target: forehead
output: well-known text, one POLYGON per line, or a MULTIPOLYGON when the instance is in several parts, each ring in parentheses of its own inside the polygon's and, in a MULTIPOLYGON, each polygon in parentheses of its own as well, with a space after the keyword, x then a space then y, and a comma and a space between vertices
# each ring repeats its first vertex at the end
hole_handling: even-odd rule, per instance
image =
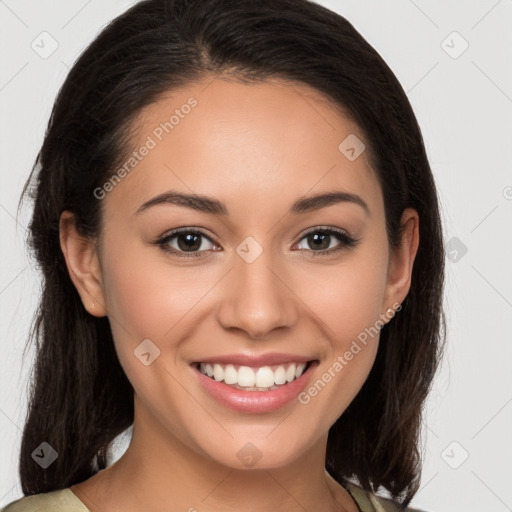
POLYGON ((364 136, 358 126, 335 105, 317 91, 303 84, 278 81, 247 83, 211 78, 166 93, 155 102, 143 109, 132 125, 133 133, 129 154, 123 165, 127 171, 121 181, 107 196, 107 201, 133 213, 142 202, 169 189, 215 197, 226 203, 241 206, 267 209, 272 204, 289 205, 298 197, 331 190, 343 190, 363 196, 366 202, 378 207, 381 200, 380 189, 365 150, 354 161, 349 145, 359 152, 364 145, 364 136))

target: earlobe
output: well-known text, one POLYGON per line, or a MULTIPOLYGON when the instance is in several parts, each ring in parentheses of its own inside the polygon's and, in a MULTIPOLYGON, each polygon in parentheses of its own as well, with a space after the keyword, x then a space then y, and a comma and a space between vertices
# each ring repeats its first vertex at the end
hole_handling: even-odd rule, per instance
POLYGON ((97 248, 94 240, 79 233, 76 228, 75 215, 69 211, 64 211, 61 215, 59 225, 60 246, 64 256, 69 275, 80 296, 86 310, 93 316, 102 317, 106 315, 102 277, 97 248))
POLYGON ((389 308, 394 304, 401 304, 410 290, 413 265, 419 245, 419 217, 415 209, 408 208, 402 213, 401 223, 403 230, 401 241, 398 247, 391 251, 390 259, 388 267, 387 283, 383 306, 385 310, 389 308))

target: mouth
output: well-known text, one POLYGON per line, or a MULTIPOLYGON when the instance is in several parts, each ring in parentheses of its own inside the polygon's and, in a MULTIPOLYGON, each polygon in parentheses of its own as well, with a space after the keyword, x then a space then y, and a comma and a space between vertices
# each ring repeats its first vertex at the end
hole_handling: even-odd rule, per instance
POLYGON ((319 359, 311 359, 295 356, 285 356, 276 354, 250 358, 240 355, 235 355, 210 359, 192 363, 191 367, 198 379, 198 383, 206 395, 225 407, 244 413, 260 414, 273 412, 297 401, 299 395, 307 385, 319 363, 319 359))
POLYGON ((294 381, 303 375, 315 361, 309 361, 307 362, 295 362, 255 367, 241 365, 214 363, 195 363, 196 369, 202 374, 217 382, 221 382, 235 389, 246 391, 272 391, 288 384, 294 381))

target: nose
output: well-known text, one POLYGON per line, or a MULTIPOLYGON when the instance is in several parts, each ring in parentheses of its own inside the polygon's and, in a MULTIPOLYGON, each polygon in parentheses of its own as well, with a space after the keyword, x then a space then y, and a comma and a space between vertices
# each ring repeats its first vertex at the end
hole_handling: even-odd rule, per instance
POLYGON ((223 290, 222 298, 217 313, 219 323, 227 330, 239 330, 243 331, 252 338, 257 339, 265 338, 276 329, 289 328, 296 324, 299 317, 298 310, 299 306, 297 297, 287 282, 287 277, 281 267, 272 264, 270 251, 264 250, 256 260, 249 263, 236 254, 234 258, 234 266, 228 274, 223 290))

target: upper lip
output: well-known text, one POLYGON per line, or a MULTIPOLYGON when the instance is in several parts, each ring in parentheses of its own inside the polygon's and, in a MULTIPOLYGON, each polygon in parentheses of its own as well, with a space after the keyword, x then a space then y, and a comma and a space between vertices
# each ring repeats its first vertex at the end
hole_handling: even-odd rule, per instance
POLYGON ((204 358, 194 362, 196 363, 215 364, 213 363, 225 364, 229 364, 252 367, 258 367, 292 363, 306 363, 315 359, 312 357, 298 355, 280 353, 254 354, 239 354, 231 354, 221 355, 204 358))

